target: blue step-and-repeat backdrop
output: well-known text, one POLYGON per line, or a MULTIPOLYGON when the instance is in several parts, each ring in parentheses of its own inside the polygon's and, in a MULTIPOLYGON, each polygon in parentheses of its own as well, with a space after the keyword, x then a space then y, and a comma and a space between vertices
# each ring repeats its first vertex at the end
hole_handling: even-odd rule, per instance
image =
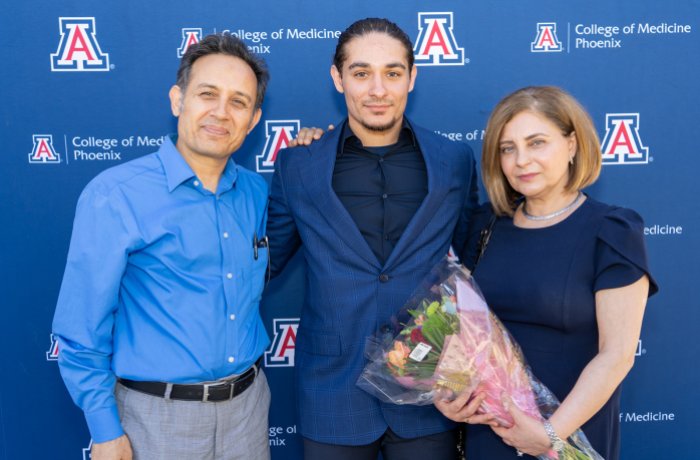
MULTIPOLYGON (((4 4, 0 19, 6 55, 0 68, 1 141, 0 167, 2 270, 0 413, 0 459, 42 459, 77 460, 89 458, 90 437, 80 411, 72 404, 55 365, 58 351, 49 331, 65 262, 76 201, 86 183, 104 169, 154 151, 167 133, 176 131, 167 96, 184 49, 208 33, 228 31, 239 36, 268 62, 272 76, 261 122, 235 156, 236 161, 270 180, 277 151, 303 126, 325 126, 342 118, 345 104, 332 86, 329 69, 338 34, 354 20, 370 16, 387 17, 398 23, 414 41, 418 78, 407 112, 417 123, 479 151, 487 117, 497 100, 514 89, 530 84, 554 84, 568 89, 588 108, 600 133, 605 164, 600 181, 588 191, 596 199, 633 208, 643 216, 652 269, 663 290, 649 302, 634 368, 624 383, 622 413, 623 459, 698 459, 697 444, 700 373, 699 308, 700 202, 693 187, 699 184, 700 158, 696 142, 700 117, 700 3, 696 0, 545 1, 523 0, 477 1, 364 0, 360 1, 131 1, 113 2, 29 0, 4 4)), ((270 285, 261 309, 273 343, 264 358, 273 396, 270 420, 270 443, 274 459, 300 459, 292 380, 298 311, 303 292, 303 265, 298 261, 270 285)))

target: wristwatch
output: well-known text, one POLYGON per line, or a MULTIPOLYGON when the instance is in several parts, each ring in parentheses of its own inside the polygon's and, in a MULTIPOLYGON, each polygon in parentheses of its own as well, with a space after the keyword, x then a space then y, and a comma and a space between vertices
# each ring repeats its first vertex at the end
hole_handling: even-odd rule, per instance
POLYGON ((550 440, 552 449, 557 453, 561 453, 565 446, 565 442, 557 434, 553 428, 549 420, 544 420, 544 427, 547 434, 550 440))

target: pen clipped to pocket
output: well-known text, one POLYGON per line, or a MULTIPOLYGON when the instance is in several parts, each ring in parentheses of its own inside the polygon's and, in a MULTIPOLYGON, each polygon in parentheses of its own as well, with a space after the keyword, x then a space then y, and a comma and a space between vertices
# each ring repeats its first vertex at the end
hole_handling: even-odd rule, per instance
POLYGON ((270 276, 270 261, 269 244, 269 240, 267 234, 258 239, 257 232, 255 232, 253 240, 253 250, 254 260, 258 261, 259 255, 259 250, 262 248, 268 248, 267 255, 267 276, 266 282, 269 282, 270 276))
MULTIPOLYGON (((259 249, 264 248, 268 248, 269 244, 268 237, 265 235, 258 239, 257 233, 254 233, 253 243, 253 247, 254 259, 258 261, 259 253, 259 249)), ((269 259, 269 254, 268 257, 269 259)))

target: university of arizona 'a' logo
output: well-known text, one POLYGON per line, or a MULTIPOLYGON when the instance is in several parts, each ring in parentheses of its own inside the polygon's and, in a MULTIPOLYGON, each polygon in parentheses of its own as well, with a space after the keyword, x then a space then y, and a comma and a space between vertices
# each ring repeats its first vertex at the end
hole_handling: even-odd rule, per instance
POLYGON ((601 148, 602 152, 603 164, 647 164, 649 161, 648 148, 643 145, 639 133, 639 113, 628 113, 624 114, 606 114, 606 131, 601 148))
POLYGON ((414 49, 415 65, 464 65, 464 49, 458 46, 453 33, 453 12, 418 12, 418 20, 419 34, 414 49))
POLYGON ((201 39, 202 35, 202 28, 182 28, 182 40, 180 46, 177 51, 178 58, 182 58, 189 47, 193 44, 199 43, 201 39))
POLYGON ((296 336, 299 323, 299 318, 289 318, 287 319, 274 319, 273 323, 274 337, 269 350, 265 352, 265 367, 294 367, 295 359, 296 336))
POLYGON ((44 134, 33 134, 33 147, 28 156, 30 163, 51 163, 55 164, 60 163, 60 155, 56 151, 53 145, 52 135, 44 134))
POLYGON ((291 140, 295 138, 300 128, 300 120, 267 120, 265 124, 266 142, 262 153, 256 157, 256 168, 257 172, 273 172, 275 160, 280 149, 286 148, 291 140))
POLYGON ((71 18, 60 17, 59 23, 61 38, 56 53, 51 53, 51 71, 109 71, 109 55, 102 52, 96 37, 95 17, 71 18))
POLYGON ((47 352, 46 353, 46 357, 47 361, 56 361, 58 358, 59 351, 58 346, 58 342, 52 333, 51 335, 50 333, 50 338, 51 342, 50 346, 47 352))
POLYGON ((91 455, 91 449, 93 442, 93 440, 91 439, 87 448, 83 448, 82 450, 83 456, 83 460, 89 460, 92 458, 91 455))
POLYGON ((531 43, 531 52, 559 52, 563 50, 562 45, 557 36, 556 32, 557 24, 549 22, 551 23, 537 23, 537 35, 534 42, 531 43))

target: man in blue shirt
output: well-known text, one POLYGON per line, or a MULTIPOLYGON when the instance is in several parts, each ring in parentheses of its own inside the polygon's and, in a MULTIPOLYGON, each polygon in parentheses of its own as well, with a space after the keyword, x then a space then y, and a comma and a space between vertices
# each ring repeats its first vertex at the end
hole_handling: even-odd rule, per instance
POLYGON ((259 176, 237 165, 231 157, 259 121, 268 74, 263 62, 249 52, 241 41, 230 35, 212 35, 189 47, 179 67, 177 81, 169 93, 173 113, 178 119, 178 137, 166 138, 157 152, 107 170, 91 181, 82 193, 78 203, 66 269, 52 329, 59 342, 59 367, 69 392, 84 414, 93 439, 92 460, 127 459, 133 458, 202 459, 269 459, 267 424, 270 394, 258 361, 269 342, 258 308, 268 260, 267 249, 259 242, 266 225, 267 183, 259 176))

